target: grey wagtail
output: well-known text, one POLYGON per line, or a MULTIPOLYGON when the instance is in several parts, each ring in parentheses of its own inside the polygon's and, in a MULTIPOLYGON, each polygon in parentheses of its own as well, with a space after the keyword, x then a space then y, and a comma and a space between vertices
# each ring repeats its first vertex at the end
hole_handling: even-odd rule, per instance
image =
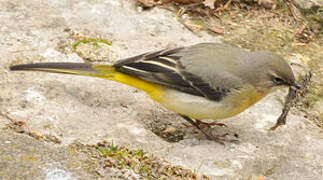
POLYGON ((221 136, 212 136, 207 133, 200 127, 199 120, 206 119, 222 119, 231 117, 243 111, 260 100, 269 93, 278 87, 292 87, 299 88, 300 84, 296 83, 294 75, 290 66, 283 58, 271 52, 263 51, 258 51, 250 52, 240 48, 220 43, 201 43, 195 45, 151 52, 120 60, 111 65, 80 63, 42 63, 18 65, 9 67, 12 70, 24 70, 41 71, 89 76, 102 78, 126 84, 141 90, 149 94, 152 99, 172 111, 177 113, 190 123, 200 130, 209 139, 222 143, 227 140, 221 136))

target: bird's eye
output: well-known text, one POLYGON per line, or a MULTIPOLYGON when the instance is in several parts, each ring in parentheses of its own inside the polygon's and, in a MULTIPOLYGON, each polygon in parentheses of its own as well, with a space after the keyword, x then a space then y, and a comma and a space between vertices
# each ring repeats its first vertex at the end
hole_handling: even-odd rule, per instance
POLYGON ((274 79, 273 77, 273 82, 278 85, 279 85, 283 84, 283 80, 281 78, 275 77, 274 79))

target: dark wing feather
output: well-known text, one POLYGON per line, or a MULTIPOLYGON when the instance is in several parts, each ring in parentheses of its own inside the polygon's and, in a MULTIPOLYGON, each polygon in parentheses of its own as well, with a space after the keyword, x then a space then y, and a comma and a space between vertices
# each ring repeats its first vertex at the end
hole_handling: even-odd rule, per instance
POLYGON ((169 49, 148 53, 118 61, 113 66, 116 70, 145 80, 151 82, 158 84, 181 91, 187 93, 198 96, 205 97, 211 100, 219 101, 229 92, 218 89, 214 89, 206 82, 202 80, 199 76, 186 71, 184 66, 180 63, 181 57, 175 54, 179 52, 184 49, 182 46, 181 48, 169 49))

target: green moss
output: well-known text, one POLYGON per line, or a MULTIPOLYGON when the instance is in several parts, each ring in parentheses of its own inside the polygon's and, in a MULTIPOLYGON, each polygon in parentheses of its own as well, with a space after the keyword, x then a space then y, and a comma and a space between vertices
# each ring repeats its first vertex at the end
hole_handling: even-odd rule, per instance
POLYGON ((213 164, 215 167, 220 168, 227 168, 231 166, 231 162, 228 160, 224 160, 226 161, 214 161, 213 164))
POLYGON ((90 38, 86 38, 86 39, 79 40, 73 44, 73 50, 75 51, 80 44, 83 43, 88 44, 86 43, 91 43, 95 46, 98 46, 98 43, 102 43, 110 46, 111 44, 111 43, 103 39, 90 38))
POLYGON ((310 88, 308 93, 307 98, 310 102, 310 105, 314 105, 316 102, 321 100, 322 102, 323 100, 323 90, 321 86, 321 88, 315 87, 311 87, 313 88, 310 88))
POLYGON ((106 40, 98 38, 86 38, 84 39, 79 40, 72 45, 73 52, 77 53, 80 57, 84 57, 85 56, 81 53, 83 52, 78 51, 77 49, 80 44, 90 44, 95 47, 98 47, 99 45, 99 43, 105 44, 109 46, 112 44, 106 40))
POLYGON ((264 176, 269 176, 273 174, 274 174, 275 171, 273 170, 276 168, 271 168, 267 170, 264 174, 264 176))
POLYGON ((135 157, 136 156, 143 156, 147 153, 145 152, 141 149, 134 152, 135 157))
MULTIPOLYGON (((180 166, 173 166, 151 155, 149 155, 141 149, 137 150, 131 150, 125 147, 117 146, 112 142, 110 143, 100 144, 95 147, 101 157, 105 158, 105 166, 113 168, 124 169, 122 168, 130 169, 141 176, 141 178, 146 179, 172 179, 180 177, 183 179, 197 179, 197 176, 190 170, 185 169, 180 166)), ((202 179, 208 179, 204 175, 202 179)))
POLYGON ((97 148, 99 152, 100 152, 103 157, 106 157, 111 155, 115 153, 117 153, 116 147, 113 142, 113 140, 108 146, 104 147, 98 146, 97 148))
POLYGON ((208 26, 206 22, 200 18, 196 18, 192 20, 193 23, 197 25, 201 25, 199 26, 203 27, 203 29, 208 29, 208 26))
POLYGON ((284 11, 287 10, 286 5, 284 1, 285 0, 276 0, 277 8, 284 10, 284 11))
POLYGON ((39 161, 39 157, 37 157, 32 154, 28 154, 28 155, 21 156, 20 159, 22 162, 27 163, 37 163, 39 161))

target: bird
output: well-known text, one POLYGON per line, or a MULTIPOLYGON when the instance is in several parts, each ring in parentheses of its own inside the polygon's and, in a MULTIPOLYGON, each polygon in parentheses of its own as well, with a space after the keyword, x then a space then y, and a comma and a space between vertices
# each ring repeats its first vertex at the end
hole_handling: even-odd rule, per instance
POLYGON ((202 120, 220 120, 232 117, 242 112, 254 104, 273 91, 281 87, 300 88, 300 84, 296 82, 292 69, 288 62, 278 55, 269 51, 251 51, 232 45, 220 43, 207 42, 195 44, 188 46, 158 50, 119 60, 114 63, 106 64, 75 63, 67 62, 56 62, 25 64, 11 66, 9 70, 16 71, 20 70, 33 71, 40 71, 88 76, 106 79, 125 84, 146 92, 150 98, 162 105, 167 109, 176 113, 182 117, 194 127, 198 129, 205 135, 207 139, 213 140, 222 144, 226 142, 234 142, 235 140, 225 138, 223 135, 212 135, 206 132, 201 126, 202 120))

